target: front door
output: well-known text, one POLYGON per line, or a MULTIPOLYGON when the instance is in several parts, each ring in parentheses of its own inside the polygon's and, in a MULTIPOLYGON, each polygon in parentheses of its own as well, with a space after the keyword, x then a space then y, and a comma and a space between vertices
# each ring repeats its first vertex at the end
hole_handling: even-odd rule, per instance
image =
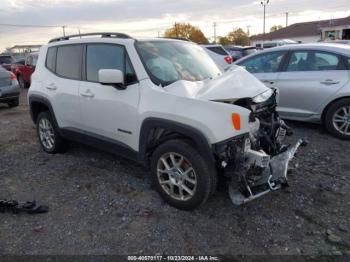
POLYGON ((136 75, 124 47, 120 45, 110 44, 90 44, 86 45, 85 80, 81 82, 79 93, 80 97, 82 113, 82 122, 84 129, 89 134, 104 139, 116 141, 131 146, 132 144, 132 136, 136 133, 137 113, 139 98, 139 85, 137 81, 136 75), (98 82, 98 71, 101 69, 117 69, 124 72, 125 85, 126 89, 118 89, 111 85, 103 85, 98 82))

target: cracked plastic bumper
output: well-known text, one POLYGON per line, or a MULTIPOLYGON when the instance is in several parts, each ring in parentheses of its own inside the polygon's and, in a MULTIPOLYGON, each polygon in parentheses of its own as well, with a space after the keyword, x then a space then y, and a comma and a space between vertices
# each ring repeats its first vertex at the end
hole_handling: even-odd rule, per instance
POLYGON ((287 186, 287 178, 289 162, 293 159, 299 147, 308 144, 301 138, 294 146, 290 146, 277 155, 271 158, 267 155, 265 153, 251 150, 247 151, 244 156, 245 160, 242 166, 239 170, 239 172, 245 172, 253 165, 258 166, 264 169, 259 180, 253 186, 249 186, 248 183, 245 185, 247 194, 244 195, 241 191, 236 188, 231 184, 229 186, 229 194, 232 201, 234 205, 240 205, 249 202, 266 194, 273 191, 281 189, 283 186, 287 186))

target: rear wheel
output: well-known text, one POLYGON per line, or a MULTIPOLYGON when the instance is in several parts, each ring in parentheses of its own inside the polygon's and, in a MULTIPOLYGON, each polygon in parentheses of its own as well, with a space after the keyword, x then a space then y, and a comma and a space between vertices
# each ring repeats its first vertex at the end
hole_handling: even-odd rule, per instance
POLYGON ((325 123, 324 123, 328 131, 337 137, 342 139, 349 140, 350 140, 350 98, 346 98, 338 101, 331 105, 327 111, 325 117, 325 123))
POLYGON ((214 181, 209 164, 191 144, 181 140, 170 140, 160 145, 154 152, 152 156, 151 163, 152 180, 157 190, 165 201, 169 204, 177 208, 185 210, 193 210, 205 202, 211 194, 214 181))
POLYGON ((59 153, 65 151, 66 147, 65 141, 64 140, 60 135, 56 129, 53 123, 52 118, 49 112, 41 112, 38 117, 36 123, 37 121, 37 134, 41 145, 44 151, 51 154, 59 153))
POLYGON ((12 107, 16 107, 19 106, 19 98, 15 98, 17 99, 14 99, 8 102, 8 106, 12 108, 12 107))

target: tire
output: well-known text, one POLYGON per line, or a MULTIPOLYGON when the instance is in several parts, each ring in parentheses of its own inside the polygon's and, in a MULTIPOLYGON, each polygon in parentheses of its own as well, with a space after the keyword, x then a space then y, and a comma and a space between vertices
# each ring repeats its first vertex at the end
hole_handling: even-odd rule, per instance
POLYGON ((14 99, 9 102, 8 101, 8 106, 12 108, 15 107, 19 106, 19 98, 15 98, 17 99, 14 99))
POLYGON ((156 148, 151 157, 151 174, 153 184, 161 196, 169 205, 182 210, 192 210, 205 203, 211 194, 212 193, 215 181, 213 177, 212 168, 201 154, 189 143, 183 140, 177 139, 167 141, 156 148))
POLYGON ((350 140, 350 98, 346 98, 337 101, 330 106, 327 111, 325 115, 324 122, 324 124, 326 128, 330 133, 339 138, 345 140, 350 140))
POLYGON ((65 141, 61 136, 56 129, 51 116, 49 112, 45 111, 46 112, 41 112, 37 118, 36 124, 37 126, 37 133, 40 144, 44 151, 51 154, 61 153, 65 151, 66 149, 66 145, 65 141))
POLYGON ((21 89, 25 89, 26 87, 25 81, 24 80, 22 76, 23 75, 18 75, 17 78, 19 85, 21 89))

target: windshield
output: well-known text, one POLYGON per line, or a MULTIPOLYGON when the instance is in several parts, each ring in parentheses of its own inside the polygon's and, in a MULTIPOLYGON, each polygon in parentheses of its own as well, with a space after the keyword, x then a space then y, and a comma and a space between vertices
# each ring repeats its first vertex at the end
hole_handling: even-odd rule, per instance
POLYGON ((215 77, 221 74, 221 71, 215 63, 201 47, 193 43, 176 41, 140 41, 136 43, 137 49, 146 69, 150 75, 151 79, 155 84, 165 86, 170 84, 179 80, 196 81, 201 81, 205 79, 215 77))
POLYGON ((9 56, 3 56, 1 57, 0 58, 0 64, 11 64, 12 62, 12 58, 9 56))

